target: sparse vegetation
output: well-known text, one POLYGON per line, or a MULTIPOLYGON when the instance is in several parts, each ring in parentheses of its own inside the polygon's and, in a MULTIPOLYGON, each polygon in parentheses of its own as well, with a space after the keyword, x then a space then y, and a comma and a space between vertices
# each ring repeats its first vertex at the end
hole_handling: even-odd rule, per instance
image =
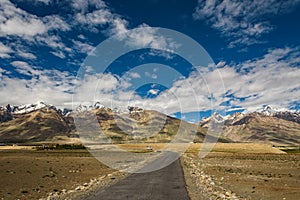
POLYGON ((35 146, 36 150, 73 150, 82 149, 86 149, 86 147, 82 144, 49 144, 51 145, 47 145, 35 146))
POLYGON ((274 146, 273 144, 273 147, 281 150, 282 151, 287 152, 285 153, 295 154, 300 153, 300 146, 274 146))
POLYGON ((287 153, 294 154, 300 154, 300 149, 283 149, 281 150, 287 153))
POLYGON ((274 200, 291 199, 298 199, 300 192, 300 188, 298 183, 300 175, 299 173, 300 159, 299 154, 292 154, 280 153, 280 150, 275 148, 270 145, 254 144, 217 144, 212 152, 204 158, 199 158, 198 151, 201 146, 198 144, 192 145, 182 158, 182 161, 186 178, 187 187, 192 200, 205 199, 236 199, 232 196, 236 196, 240 199, 270 199, 274 200))

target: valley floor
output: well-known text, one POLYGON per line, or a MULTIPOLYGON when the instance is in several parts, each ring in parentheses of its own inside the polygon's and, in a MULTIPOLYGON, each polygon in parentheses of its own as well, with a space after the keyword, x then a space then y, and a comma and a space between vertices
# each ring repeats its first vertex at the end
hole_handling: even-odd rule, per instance
POLYGON ((191 151, 182 156, 182 165, 184 170, 189 193, 192 200, 207 199, 248 199, 297 200, 300 196, 300 154, 295 154, 254 152, 250 153, 245 148, 240 152, 236 151, 232 152, 226 152, 224 148, 223 151, 212 152, 202 160, 195 151, 191 151))
POLYGON ((20 147, 7 149, 2 147, 0 150, 0 199, 49 199, 68 198, 72 199, 72 196, 76 195, 81 192, 85 192, 95 186, 99 187, 107 185, 116 180, 123 175, 113 170, 102 164, 98 160, 91 156, 89 152, 85 150, 45 150, 41 151, 33 150, 27 147, 27 149, 21 149, 20 147))
MULTIPOLYGON (((300 193, 300 153, 287 154, 269 145, 253 144, 217 144, 212 151, 205 158, 200 158, 198 154, 201 144, 192 144, 190 148, 181 156, 181 164, 183 168, 188 191, 191 200, 212 199, 279 199, 293 200, 299 199, 300 193)), ((101 163, 85 150, 43 150, 39 151, 18 147, 9 149, 0 147, 0 199, 71 199, 108 186, 117 182, 129 175, 111 169, 101 163)), ((138 145, 123 145, 122 148, 135 152, 144 153, 145 148, 148 144, 140 144, 138 145)), ((162 147, 166 144, 149 144, 153 147, 153 151, 163 148, 162 147)))

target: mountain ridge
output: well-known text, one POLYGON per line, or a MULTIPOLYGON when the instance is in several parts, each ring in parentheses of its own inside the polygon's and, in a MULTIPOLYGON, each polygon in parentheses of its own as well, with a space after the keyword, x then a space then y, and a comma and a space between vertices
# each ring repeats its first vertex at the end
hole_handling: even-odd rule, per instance
POLYGON ((153 110, 146 110, 136 107, 129 107, 125 113, 117 109, 112 109, 105 107, 98 102, 92 105, 79 105, 74 111, 70 111, 66 113, 62 110, 50 105, 41 102, 36 104, 29 104, 18 106, 12 106, 0 107, 0 142, 9 142, 13 143, 22 142, 38 142, 47 141, 51 142, 54 138, 61 137, 87 139, 96 138, 106 144, 110 139, 112 143, 117 143, 129 141, 132 142, 170 142, 175 136, 179 127, 183 125, 184 141, 193 140, 188 136, 198 133, 197 139, 203 142, 204 134, 197 131, 197 126, 189 123, 153 110), (95 118, 99 124, 91 124, 95 118), (83 127, 85 128, 81 133, 77 130, 83 127), (74 119, 78 120, 76 125, 74 119), (81 119, 82 124, 78 123, 81 119))
POLYGON ((73 111, 69 109, 59 109, 52 105, 39 102, 35 104, 28 104, 17 106, 12 106, 0 107, 0 142, 30 142, 53 141, 53 139, 58 137, 73 138, 80 138, 74 118, 86 120, 84 126, 89 127, 83 131, 87 131, 84 135, 87 139, 95 138, 105 142, 109 140, 114 143, 130 141, 131 142, 170 142, 176 135, 181 124, 184 127, 185 141, 203 142, 203 141, 211 125, 212 120, 223 125, 222 133, 219 139, 220 142, 264 142, 279 145, 296 145, 300 143, 300 112, 296 111, 280 110, 276 110, 269 106, 260 111, 249 113, 235 113, 225 117, 215 112, 211 117, 204 119, 197 124, 191 124, 182 120, 175 118, 153 110, 146 110, 136 107, 128 107, 126 112, 118 109, 110 109, 97 102, 92 105, 80 105, 73 111), (89 126, 88 115, 94 116, 99 124, 93 129, 89 126), (104 137, 95 134, 95 129, 98 133, 103 132, 104 137))
MULTIPOLYGON (((275 145, 289 145, 296 146, 300 144, 300 112, 298 111, 278 110, 272 109, 269 105, 261 111, 257 111, 248 113, 234 113, 233 115, 225 116, 218 115, 223 121, 223 130, 221 136, 226 139, 230 140, 234 142, 248 142, 269 143, 275 145)), ((199 122, 199 126, 208 128, 212 120, 212 116, 199 122)))

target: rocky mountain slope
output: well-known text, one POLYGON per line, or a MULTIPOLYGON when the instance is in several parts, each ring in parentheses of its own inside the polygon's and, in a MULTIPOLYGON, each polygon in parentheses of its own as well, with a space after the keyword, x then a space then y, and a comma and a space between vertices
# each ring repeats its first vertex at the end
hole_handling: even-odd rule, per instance
POLYGON ((127 112, 120 112, 104 107, 88 110, 84 112, 78 112, 73 115, 75 119, 77 128, 79 130, 81 139, 88 143, 96 142, 105 143, 145 143, 160 142, 160 143, 173 141, 180 142, 189 142, 194 140, 203 141, 205 134, 205 129, 200 128, 195 124, 188 123, 153 110, 145 110, 135 107, 129 107, 127 112), (99 123, 95 123, 96 120, 99 123))
POLYGON ((74 128, 74 126, 72 118, 62 114, 61 111, 52 106, 47 105, 33 109, 33 107, 28 107, 31 109, 26 109, 22 106, 21 108, 24 108, 23 112, 19 109, 12 110, 9 105, 5 108, 1 107, 0 110, 0 142, 5 143, 14 143, 25 142, 29 141, 33 142, 50 140, 58 136, 64 136, 71 137, 72 135, 71 133, 74 128))
POLYGON ((300 124, 285 119, 281 119, 274 116, 267 116, 263 114, 259 113, 252 113, 243 116, 239 116, 237 119, 225 121, 223 136, 234 141, 251 142, 261 142, 270 143, 276 145, 300 145, 300 124))
POLYGON ((145 110, 134 107, 129 107, 127 112, 121 112, 115 108, 114 110, 105 107, 99 103, 89 106, 79 105, 75 111, 65 110, 61 110, 53 106, 40 102, 36 104, 32 104, 17 106, 12 106, 0 107, 0 143, 40 142, 50 142, 59 137, 72 138, 78 138, 92 142, 114 143, 135 142, 169 142, 174 139, 180 129, 180 142, 185 142, 192 141, 196 134, 196 141, 203 141, 205 129, 199 128, 195 125, 166 115, 156 111, 150 110, 145 110))
MULTIPOLYGON (((300 145, 300 113, 295 111, 279 110, 268 107, 259 112, 247 113, 236 113, 230 116, 224 117, 215 112, 210 118, 204 119, 198 124, 193 124, 171 117, 159 112, 151 110, 145 110, 135 107, 128 107, 127 111, 122 111, 105 107, 98 102, 91 106, 79 105, 75 111, 65 109, 61 110, 54 106, 39 102, 37 103, 18 106, 12 106, 0 107, 0 143, 42 142, 50 142, 62 138, 68 139, 79 138, 83 141, 104 143, 167 142, 173 141, 182 142, 203 142, 210 126, 212 120, 224 124, 222 134, 218 142, 251 142, 270 143, 276 145, 300 145)), ((215 141, 212 135, 206 138, 206 141, 215 141)))
MULTIPOLYGON (((269 143, 275 145, 300 145, 300 113, 296 111, 278 111, 274 109, 267 105, 262 111, 249 113, 236 113, 230 116, 223 117, 223 124, 224 122, 222 137, 229 140, 236 142, 250 142, 269 143)), ((207 127, 212 118, 208 118, 203 120, 198 124, 202 127, 207 127)))

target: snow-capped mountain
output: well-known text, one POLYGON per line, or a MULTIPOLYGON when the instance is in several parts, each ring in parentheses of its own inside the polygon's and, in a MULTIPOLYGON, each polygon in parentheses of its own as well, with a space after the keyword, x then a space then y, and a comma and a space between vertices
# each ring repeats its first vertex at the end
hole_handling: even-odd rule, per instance
POLYGON ((285 109, 283 108, 273 108, 272 106, 266 105, 268 106, 265 106, 261 113, 267 116, 272 116, 281 119, 298 123, 300 123, 300 112, 298 111, 285 109))
POLYGON ((203 118, 200 122, 199 124, 201 127, 205 127, 205 128, 209 127, 210 123, 210 122, 217 123, 224 123, 226 119, 226 117, 225 117, 220 114, 216 112, 214 112, 211 116, 207 118, 203 118))
POLYGON ((73 133, 75 129, 73 118, 68 116, 68 109, 62 109, 64 110, 59 109, 54 106, 46 104, 42 102, 38 102, 35 104, 29 104, 17 106, 10 106, 9 104, 5 107, 0 107, 0 141, 9 143, 20 142, 30 142, 51 140, 56 137, 70 137, 70 138, 75 136, 73 133))
POLYGON ((264 107, 265 108, 257 110, 257 112, 259 112, 265 115, 270 116, 271 116, 276 113, 280 112, 284 112, 288 111, 289 112, 293 112, 291 111, 290 111, 284 108, 276 108, 272 106, 268 105, 264 106, 264 107))
POLYGON ((29 113, 33 111, 38 110, 42 108, 49 107, 53 106, 52 105, 48 105, 43 102, 38 102, 34 104, 26 104, 17 106, 13 106, 11 110, 12 113, 15 114, 22 114, 29 113))
MULTIPOLYGON (((224 123, 223 122, 222 138, 230 140, 236 142, 259 142, 270 143, 276 145, 298 145, 300 142, 300 112, 283 109, 274 108, 270 106, 266 106, 261 110, 253 112, 245 113, 235 113, 229 116, 223 117, 224 123)), ((204 128, 208 128, 212 125, 210 122, 220 115, 213 114, 211 117, 204 119, 199 123, 200 127, 204 128)))
POLYGON ((214 112, 212 116, 211 116, 213 121, 217 123, 223 123, 225 121, 225 117, 224 117, 220 114, 216 112, 214 112))
POLYGON ((9 113, 13 115, 17 115, 30 113, 44 108, 45 109, 51 109, 56 111, 60 114, 65 116, 69 115, 72 111, 71 109, 66 109, 68 108, 61 109, 54 106, 50 104, 47 104, 43 102, 40 101, 34 104, 27 104, 11 106, 10 104, 4 107, 0 106, 0 110, 3 112, 9 113))
MULTIPOLYGON (((12 106, 8 105, 0 108, 0 118, 5 120, 0 121, 0 142, 7 143, 42 142, 50 142, 57 141, 61 142, 62 139, 67 142, 73 139, 78 139, 81 133, 76 128, 74 117, 82 118, 83 125, 87 124, 88 128, 82 136, 86 140, 95 140, 96 137, 101 141, 106 141, 102 134, 97 134, 98 132, 90 126, 91 122, 89 116, 90 113, 95 115, 101 129, 113 142, 131 141, 135 140, 145 142, 171 141, 176 135, 177 129, 181 123, 185 124, 184 127, 188 129, 184 133, 191 133, 190 129, 197 129, 197 126, 180 120, 152 110, 146 110, 136 107, 129 106, 125 112, 117 108, 113 109, 105 107, 98 102, 92 105, 79 105, 77 109, 69 116, 65 115, 66 110, 61 110, 51 105, 41 103, 16 106, 12 106), (162 122, 162 127, 157 127, 158 122, 162 122), (122 111, 120 116, 115 114, 122 111)), ((203 141, 204 134, 202 133, 197 135, 198 141, 203 141)), ((184 141, 191 135, 185 135, 184 141)))
POLYGON ((78 104, 80 105, 76 107, 75 111, 80 113, 81 112, 89 111, 93 109, 98 109, 106 107, 99 102, 95 102, 95 103, 91 105, 92 104, 78 104))
MULTIPOLYGON (((167 119, 165 126, 159 133, 161 138, 167 139, 168 134, 174 130, 180 120, 170 117, 158 112, 146 110, 136 107, 129 106, 126 111, 119 108, 110 109, 97 102, 92 105, 84 104, 79 105, 75 111, 68 109, 60 109, 52 105, 41 102, 36 102, 38 103, 15 106, 8 105, 0 108, 0 141, 13 142, 40 141, 50 140, 55 137, 62 136, 71 138, 78 137, 73 117, 77 115, 83 116, 90 111, 95 114, 104 131, 113 138, 122 139, 126 140, 128 136, 119 128, 120 124, 125 129, 130 131, 134 129, 129 122, 133 124, 141 124, 141 129, 137 130, 141 134, 148 133, 146 124, 147 125, 151 116, 155 116, 155 120, 160 121, 165 118, 167 119), (121 118, 115 118, 115 114, 124 114, 121 118), (118 123, 114 122, 117 119, 118 123)), ((300 140, 300 112, 281 109, 275 109, 270 106, 267 106, 260 111, 249 113, 236 113, 227 116, 223 116, 218 113, 214 113, 208 118, 202 120, 199 124, 198 131, 196 136, 200 137, 196 140, 201 142, 207 131, 210 126, 219 125, 223 127, 224 134, 220 137, 223 141, 244 142, 268 142, 274 144, 288 144, 290 145, 299 144, 300 140)), ((195 126, 191 124, 187 126, 195 126)))
POLYGON ((264 108, 256 110, 255 112, 247 112, 249 113, 244 112, 240 113, 241 112, 237 112, 231 115, 223 116, 221 114, 214 112, 211 116, 207 118, 203 118, 200 123, 201 126, 208 124, 212 119, 216 122, 224 122, 225 125, 234 124, 238 122, 239 121, 243 118, 247 116, 253 115, 255 113, 262 114, 260 115, 274 117, 285 120, 295 122, 300 124, 300 111, 289 110, 284 108, 275 108, 267 104, 264 108))
MULTIPOLYGON (((47 104, 41 101, 38 102, 33 104, 13 105, 13 106, 9 104, 6 106, 0 106, 0 116, 4 117, 4 113, 6 113, 10 115, 16 115, 25 114, 42 109, 49 109, 57 111, 60 114, 64 116, 69 116, 73 111, 72 109, 64 108, 62 109, 50 104, 47 104)), ((94 104, 87 104, 89 103, 84 104, 80 104, 73 110, 77 113, 88 111, 95 109, 98 109, 105 108, 105 106, 99 102, 95 102, 94 104)), ((127 112, 118 107, 117 107, 113 109, 113 111, 118 113, 123 112, 127 112)), ((3 121, 5 119, 1 120, 0 118, 0 121, 3 121)), ((4 118, 8 118, 10 117, 6 117, 4 118)))

